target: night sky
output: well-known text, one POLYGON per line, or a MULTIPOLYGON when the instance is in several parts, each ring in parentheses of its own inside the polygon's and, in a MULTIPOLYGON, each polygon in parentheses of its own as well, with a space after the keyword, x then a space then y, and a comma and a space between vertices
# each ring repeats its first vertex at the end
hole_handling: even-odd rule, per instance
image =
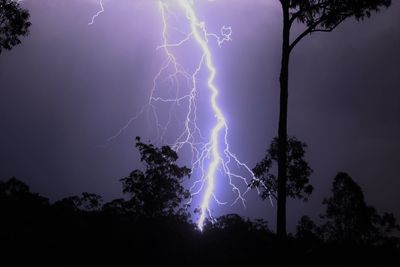
MULTIPOLYGON (((52 201, 85 191, 101 194, 107 201, 121 196, 120 179, 139 167, 138 154, 134 146, 134 136, 141 135, 144 141, 152 140, 152 134, 145 120, 134 121, 117 139, 107 142, 147 101, 153 78, 163 57, 155 49, 161 42, 161 25, 159 9, 155 0, 133 0, 105 1, 106 11, 98 17, 94 25, 88 26, 91 16, 100 9, 96 0, 25 0, 22 5, 30 11, 32 26, 30 35, 11 51, 4 51, 0 56, 0 179, 4 180, 14 176, 30 185, 32 190, 49 197, 52 201)), ((400 218, 400 176, 398 170, 400 163, 400 34, 400 4, 394 0, 392 6, 362 22, 349 19, 331 33, 314 34, 304 39, 295 49, 291 59, 289 102, 289 133, 308 143, 307 157, 314 172, 310 179, 315 189, 308 203, 288 202, 288 224, 291 231, 301 215, 306 214, 316 219, 323 210, 322 199, 329 196, 332 180, 338 171, 348 172, 364 191, 367 203, 374 206, 381 212, 390 211, 400 218)), ((233 28, 233 41, 213 50, 218 71, 217 82, 221 89, 219 100, 227 117, 230 129, 229 140, 233 151, 245 162, 252 167, 262 158, 271 140, 277 134, 281 29, 281 16, 279 2, 275 0, 219 0, 215 2, 202 1, 199 7, 199 16, 206 21, 210 29, 217 31, 224 24, 233 28)), ((267 202, 260 201, 255 191, 248 195, 247 210, 238 205, 215 209, 216 215, 232 211, 245 216, 266 218, 274 229, 276 209, 267 202)))

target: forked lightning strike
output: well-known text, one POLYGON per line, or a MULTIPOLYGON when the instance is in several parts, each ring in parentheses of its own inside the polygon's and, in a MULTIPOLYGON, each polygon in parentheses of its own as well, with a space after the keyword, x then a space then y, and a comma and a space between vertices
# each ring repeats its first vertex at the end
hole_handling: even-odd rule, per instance
MULTIPOLYGON (((183 103, 187 104, 183 129, 172 144, 172 148, 177 152, 186 146, 190 148, 192 154, 191 167, 193 176, 197 177, 190 189, 192 196, 190 203, 196 195, 201 195, 200 214, 197 225, 202 232, 206 218, 212 220, 210 206, 212 198, 218 205, 228 203, 220 201, 215 194, 215 187, 219 179, 226 178, 235 197, 232 205, 239 201, 245 206, 244 195, 249 191, 248 178, 254 178, 252 171, 246 164, 242 162, 231 152, 228 140, 228 125, 222 110, 218 103, 219 88, 215 84, 217 72, 209 42, 212 38, 219 47, 225 42, 231 40, 232 31, 230 27, 222 26, 220 34, 211 33, 207 31, 205 22, 199 20, 194 8, 194 1, 188 0, 159 0, 163 28, 162 33, 163 44, 156 48, 164 51, 166 58, 156 75, 153 82, 148 103, 142 108, 139 114, 129 120, 127 124, 118 131, 116 135, 109 138, 111 140, 119 136, 136 119, 147 110, 153 116, 157 127, 157 135, 162 141, 170 126, 172 115, 176 107, 183 103), (197 122, 198 116, 198 95, 205 90, 209 90, 210 94, 209 104, 214 117, 213 128, 207 133, 208 139, 203 134, 207 131, 201 130, 197 122), (172 50, 180 47, 189 42, 194 42, 198 48, 201 55, 194 71, 190 72, 184 68, 183 64, 180 64, 172 50), (170 41, 168 32, 176 28, 169 24, 168 17, 173 15, 170 9, 173 4, 177 5, 184 14, 190 30, 177 42, 170 41), (160 90, 159 85, 160 81, 163 77, 167 77, 175 87, 175 94, 171 97, 166 97, 159 94, 160 90), (167 122, 162 124, 156 109, 157 103, 171 104, 167 122), (207 82, 205 88, 200 88, 198 84, 199 74, 204 68, 207 72, 207 82), (180 79, 184 79, 188 88, 181 88, 180 79), (185 89, 187 93, 182 94, 185 89)), ((101 10, 95 14, 89 24, 92 25, 97 17, 105 10, 102 0, 99 1, 101 10)))

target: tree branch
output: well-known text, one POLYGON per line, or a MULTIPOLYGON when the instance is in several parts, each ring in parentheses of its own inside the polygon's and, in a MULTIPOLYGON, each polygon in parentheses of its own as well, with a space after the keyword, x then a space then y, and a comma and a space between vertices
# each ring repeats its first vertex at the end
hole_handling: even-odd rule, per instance
POLYGON ((316 28, 317 26, 322 24, 325 20, 326 22, 326 17, 324 18, 322 17, 310 26, 302 33, 290 44, 289 49, 289 54, 297 44, 297 43, 301 41, 305 36, 314 32, 331 32, 342 22, 347 18, 347 16, 343 16, 338 22, 326 29, 318 28, 316 28))
POLYGON ((312 32, 330 32, 334 30, 340 23, 344 21, 347 17, 343 17, 343 18, 339 20, 339 21, 329 28, 327 29, 321 29, 315 28, 317 29, 312 30, 312 32))
POLYGON ((289 52, 290 54, 293 49, 297 44, 299 42, 307 35, 311 33, 312 31, 318 24, 317 25, 313 26, 315 25, 310 26, 294 40, 289 46, 289 52))

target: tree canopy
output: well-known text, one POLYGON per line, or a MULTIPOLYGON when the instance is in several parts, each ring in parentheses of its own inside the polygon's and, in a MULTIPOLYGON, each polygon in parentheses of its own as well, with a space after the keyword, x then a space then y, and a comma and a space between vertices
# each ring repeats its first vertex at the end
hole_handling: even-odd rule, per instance
MULTIPOLYGON (((45 198, 36 193, 32 193, 27 185, 15 178, 4 182, 0 181, 0 229, 2 262, 11 266, 51 266, 58 261, 73 266, 78 262, 82 265, 101 265, 107 262, 123 266, 128 260, 136 265, 146 261, 149 265, 188 266, 207 266, 211 263, 221 266, 252 265, 256 266, 268 251, 268 266, 280 266, 279 240, 276 234, 268 229, 267 221, 260 219, 254 221, 236 214, 226 214, 205 225, 204 231, 200 233, 189 219, 171 214, 159 217, 151 217, 135 216, 135 212, 129 206, 129 201, 122 199, 116 199, 102 205, 100 196, 88 193, 65 198, 52 204, 45 198)), ((360 224, 352 224, 352 221, 361 222, 358 218, 360 212, 366 209, 372 211, 367 219, 372 225, 372 231, 364 231, 360 241, 358 232, 349 239, 343 239, 343 231, 332 223, 329 227, 316 225, 309 217, 303 216, 299 222, 296 235, 289 235, 285 252, 288 256, 287 266, 372 266, 399 266, 400 238, 388 234, 388 230, 399 228, 392 214, 377 215, 371 207, 366 206, 361 189, 348 175, 341 173, 334 179, 333 196, 329 199, 336 199, 327 207, 328 223, 340 219, 344 210, 355 208, 352 215, 350 211, 345 214, 346 218, 356 218, 342 220, 353 232, 360 224), (350 195, 342 199, 344 193, 350 195), (376 232, 377 227, 383 230, 376 232)))
MULTIPOLYGON (((297 199, 301 199, 306 201, 313 190, 313 186, 310 184, 309 177, 313 171, 305 159, 305 149, 307 148, 307 144, 298 140, 294 137, 288 138, 287 154, 287 177, 286 192, 288 197, 297 199)), ((261 197, 265 199, 271 196, 277 199, 277 194, 278 184, 276 172, 276 167, 278 159, 278 138, 274 138, 265 156, 253 169, 254 174, 256 178, 252 182, 252 186, 257 186, 261 191, 261 197)))
POLYGON ((141 157, 141 161, 146 166, 144 171, 137 169, 131 172, 129 176, 122 179, 123 187, 123 192, 130 196, 129 204, 136 213, 149 217, 169 215, 177 213, 182 201, 190 198, 190 192, 183 187, 182 183, 185 177, 188 177, 191 171, 188 167, 181 167, 176 164, 178 157, 177 153, 168 146, 163 146, 159 148, 151 144, 146 144, 141 142, 139 136, 136 139, 136 146, 139 150, 141 157))
POLYGON ((393 214, 386 213, 381 217, 373 207, 367 205, 365 201, 363 192, 359 185, 346 173, 340 171, 334 179, 332 187, 332 196, 322 201, 326 206, 326 213, 321 217, 328 220, 324 226, 324 231, 328 240, 334 241, 360 243, 378 239, 395 229, 399 229, 393 214))
POLYGON ((357 20, 361 20, 366 17, 370 17, 372 12, 378 12, 381 7, 387 7, 391 5, 391 0, 290 0, 289 7, 291 16, 290 19, 290 25, 296 21, 307 26, 306 30, 293 41, 290 46, 290 51, 305 35, 315 32, 329 32, 333 30, 342 22, 349 17, 353 17, 357 20))
POLYGON ((11 0, 0 0, 0 55, 3 49, 10 50, 15 46, 21 43, 20 36, 25 36, 29 34, 29 28, 31 24, 28 20, 30 16, 28 11, 22 8, 18 2, 11 0))

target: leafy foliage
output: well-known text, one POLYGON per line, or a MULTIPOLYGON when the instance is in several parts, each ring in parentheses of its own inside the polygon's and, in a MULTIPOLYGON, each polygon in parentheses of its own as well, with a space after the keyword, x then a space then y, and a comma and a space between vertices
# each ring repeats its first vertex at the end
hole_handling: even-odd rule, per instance
POLYGON ((139 150, 141 157, 141 161, 145 166, 145 171, 137 169, 131 172, 129 176, 122 179, 123 187, 123 192, 130 195, 129 204, 137 214, 143 215, 147 217, 153 217, 169 215, 176 213, 183 200, 190 198, 190 193, 181 184, 184 178, 190 175, 191 170, 186 167, 180 167, 175 163, 178 159, 178 154, 168 146, 164 146, 158 148, 151 144, 146 144, 141 142, 139 136, 136 139, 136 146, 139 150))
MULTIPOLYGON (((294 21, 305 24, 307 28, 290 44, 290 52, 299 41, 307 35, 316 32, 331 32, 342 22, 348 18, 353 17, 357 20, 361 20, 366 17, 370 17, 372 12, 378 12, 381 7, 389 7, 391 4, 391 0, 289 0, 290 19, 289 22, 291 27, 294 21)), ((285 0, 280 1, 286 2, 285 0)))
MULTIPOLYGON (((372 12, 378 12, 381 7, 389 7, 391 4, 391 0, 290 0, 289 3, 290 16, 289 25, 291 26, 294 21, 305 24, 307 28, 298 36, 294 40, 289 47, 289 52, 295 47, 297 43, 307 35, 316 32, 331 32, 341 23, 349 17, 353 17, 357 20, 361 20, 366 17, 370 17, 372 12)), ((286 2, 285 0, 281 0, 281 2, 286 2)))
POLYGON ((316 30, 318 26, 322 30, 329 30, 335 27, 347 18, 353 16, 358 20, 371 16, 372 11, 378 12, 381 6, 387 7, 391 5, 391 0, 290 0, 290 9, 293 11, 292 18, 311 27, 316 30))
POLYGON ((21 8, 18 2, 11 0, 0 0, 0 55, 3 49, 9 50, 13 48, 12 47, 21 43, 19 36, 25 36, 29 34, 29 28, 31 24, 28 20, 30 15, 27 10, 21 8))
MULTIPOLYGON (((309 196, 313 190, 313 186, 309 182, 309 177, 313 172, 305 158, 305 150, 307 146, 306 143, 300 141, 293 137, 288 138, 287 155, 287 183, 286 188, 287 196, 296 199, 300 199, 307 201, 309 196)), ((276 194, 278 185, 277 176, 275 173, 276 168, 274 168, 278 161, 278 138, 274 138, 264 158, 257 164, 253 170, 256 179, 253 179, 252 184, 253 187, 257 187, 262 190, 261 197, 264 199, 268 198, 272 195, 276 200, 277 196, 276 194)))

